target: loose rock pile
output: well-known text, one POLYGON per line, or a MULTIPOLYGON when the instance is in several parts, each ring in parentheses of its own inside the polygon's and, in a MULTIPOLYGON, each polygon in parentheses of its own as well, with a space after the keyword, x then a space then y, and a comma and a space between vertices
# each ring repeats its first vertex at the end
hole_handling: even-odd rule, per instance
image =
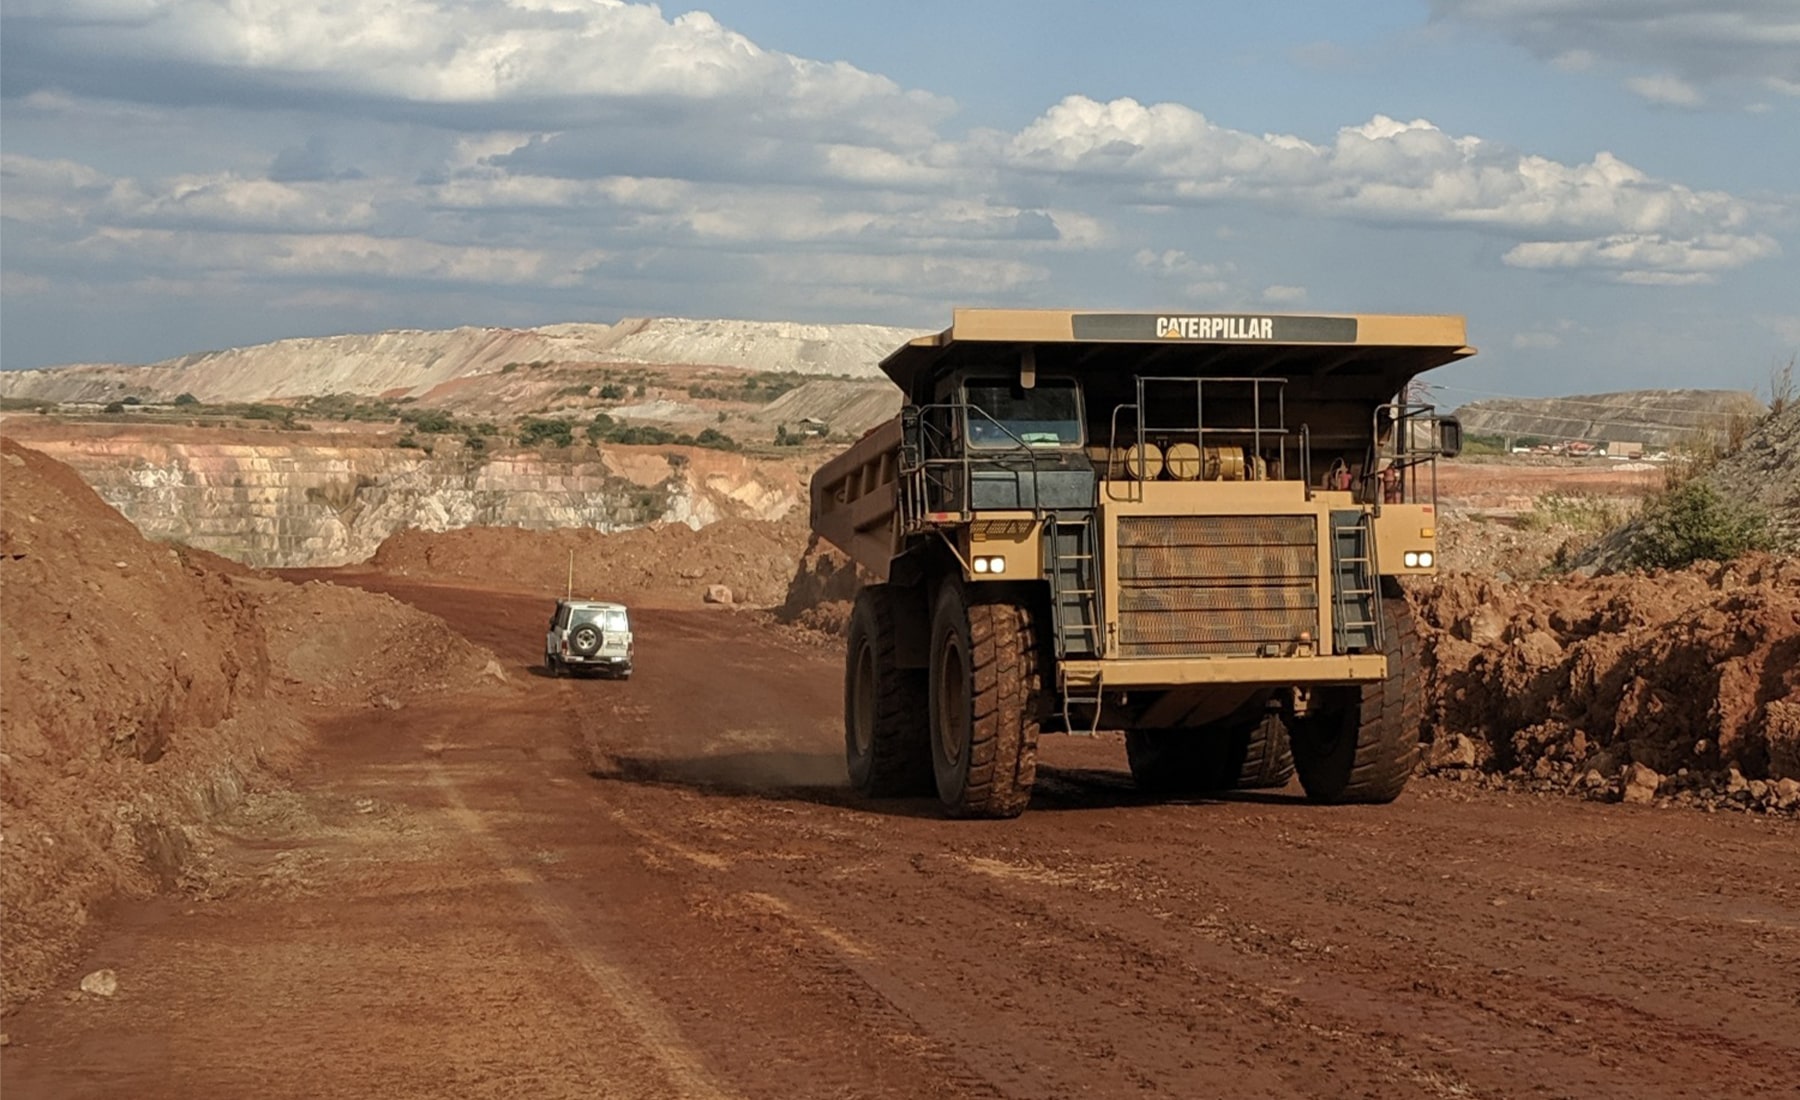
POLYGON ((1555 582, 1506 583, 1470 576, 1448 576, 1413 596, 1427 630, 1429 767, 1438 771, 1488 773, 1513 783, 1631 801, 1732 805, 1774 810, 1800 810, 1800 644, 1800 561, 1757 555, 1730 565, 1704 564, 1675 572, 1563 579, 1555 582))

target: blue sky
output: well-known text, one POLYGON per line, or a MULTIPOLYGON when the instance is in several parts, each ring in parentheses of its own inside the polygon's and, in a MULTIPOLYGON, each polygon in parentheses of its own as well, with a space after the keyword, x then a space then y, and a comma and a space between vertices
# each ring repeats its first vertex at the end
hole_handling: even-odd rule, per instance
POLYGON ((944 325, 952 305, 1464 313, 1481 356, 1440 374, 1446 400, 1668 386, 1757 388, 1800 347, 1800 0, 1436 0, 1085 5, 1061 0, 859 5, 802 0, 648 6, 591 0, 7 0, 0 31, 0 366, 151 359, 290 336, 466 324, 519 325, 649 315, 944 325))

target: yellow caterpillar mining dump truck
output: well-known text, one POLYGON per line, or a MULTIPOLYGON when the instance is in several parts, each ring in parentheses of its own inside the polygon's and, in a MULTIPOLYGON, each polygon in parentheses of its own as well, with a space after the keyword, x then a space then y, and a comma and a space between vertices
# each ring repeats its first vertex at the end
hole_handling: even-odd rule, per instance
POLYGON ((1400 578, 1435 572, 1435 459, 1460 449, 1459 425, 1401 397, 1419 373, 1473 354, 1460 316, 1085 313, 1030 310, 956 310, 950 329, 906 343, 881 364, 906 397, 903 411, 818 471, 811 486, 812 527, 879 580, 860 592, 850 623, 845 688, 846 757, 853 785, 870 796, 936 792, 952 815, 999 818, 1019 814, 1031 798, 1039 730, 1124 730, 1131 773, 1142 788, 1171 794, 1284 784, 1296 770, 1308 797, 1321 802, 1390 802, 1404 787, 1416 759, 1421 713, 1417 645, 1400 578))

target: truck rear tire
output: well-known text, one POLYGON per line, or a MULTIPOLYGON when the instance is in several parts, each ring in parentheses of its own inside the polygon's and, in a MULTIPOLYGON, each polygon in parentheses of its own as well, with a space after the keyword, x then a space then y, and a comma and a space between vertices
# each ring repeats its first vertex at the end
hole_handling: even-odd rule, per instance
POLYGON ((929 678, 931 759, 940 801, 953 817, 1011 818, 1027 808, 1035 780, 1037 742, 1044 698, 1043 677, 1035 619, 1029 608, 986 591, 973 594, 956 580, 941 587, 932 616, 929 678))
POLYGON ((1382 681, 1320 693, 1311 713, 1290 723, 1289 732, 1295 766, 1309 800, 1322 803, 1388 803, 1404 789, 1418 758, 1423 706, 1418 640, 1412 612, 1402 597, 1383 600, 1388 675, 1382 681))
POLYGON ((861 794, 872 797, 926 795, 932 789, 926 672, 898 667, 895 601, 905 595, 885 585, 865 586, 857 596, 848 631, 845 690, 845 745, 847 769, 852 786, 861 794))
POLYGON ((1172 795, 1283 787, 1295 773, 1286 730, 1278 715, 1270 713, 1211 729, 1142 730, 1126 732, 1127 759, 1136 785, 1147 792, 1172 795))

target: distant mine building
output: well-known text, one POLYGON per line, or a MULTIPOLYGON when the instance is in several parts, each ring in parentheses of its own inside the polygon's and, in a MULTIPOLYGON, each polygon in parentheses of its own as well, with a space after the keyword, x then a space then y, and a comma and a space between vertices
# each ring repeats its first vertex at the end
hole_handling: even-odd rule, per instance
POLYGON ((1640 441, 1608 441, 1605 445, 1605 453, 1609 458, 1638 459, 1644 457, 1645 445, 1640 441))

